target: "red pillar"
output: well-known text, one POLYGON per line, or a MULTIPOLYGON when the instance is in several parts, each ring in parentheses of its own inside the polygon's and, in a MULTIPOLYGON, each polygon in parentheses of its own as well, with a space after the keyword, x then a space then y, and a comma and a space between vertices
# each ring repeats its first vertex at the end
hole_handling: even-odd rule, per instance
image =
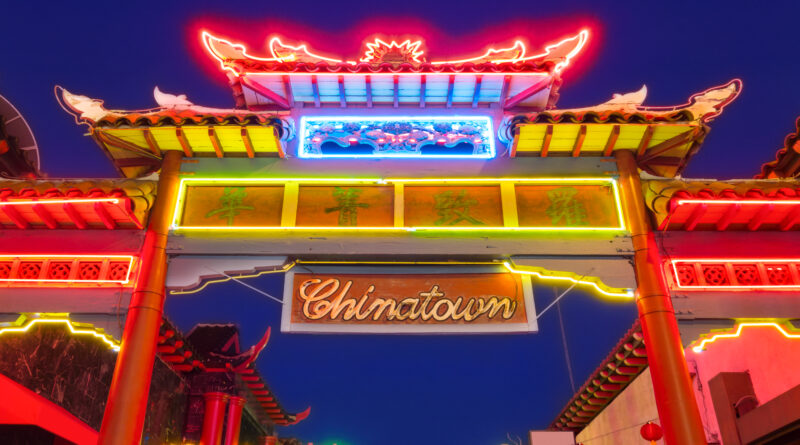
POLYGON ((245 402, 244 398, 233 396, 230 398, 226 426, 225 440, 224 445, 238 445, 239 439, 242 412, 245 402))
POLYGON ((163 155, 157 190, 157 195, 146 233, 140 257, 139 271, 129 305, 126 322, 108 396, 97 444, 108 445, 135 445, 140 443, 146 411, 149 389, 156 350, 157 336, 162 320, 165 281, 167 264, 166 242, 176 203, 179 181, 179 172, 183 153, 179 151, 166 151, 163 155))
POLYGON ((620 192, 628 229, 631 233, 634 255, 634 264, 637 286, 636 301, 645 341, 656 403, 664 434, 665 444, 670 445, 706 445, 704 428, 695 397, 669 292, 663 276, 663 266, 646 211, 638 167, 633 152, 626 150, 618 150, 614 152, 620 176, 620 192))
POLYGON ((227 394, 216 392, 212 392, 204 394, 205 402, 205 408, 200 445, 219 445, 222 437, 223 429, 223 423, 225 415, 226 403, 229 396, 227 394))

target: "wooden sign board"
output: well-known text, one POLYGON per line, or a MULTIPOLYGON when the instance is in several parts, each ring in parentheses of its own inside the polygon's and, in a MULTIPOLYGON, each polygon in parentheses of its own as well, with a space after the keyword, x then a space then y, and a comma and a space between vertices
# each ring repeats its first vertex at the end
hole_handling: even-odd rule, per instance
POLYGON ((389 334, 534 332, 538 331, 530 276, 510 273, 504 268, 495 266, 403 265, 382 266, 360 265, 335 266, 325 265, 307 266, 302 264, 287 273, 285 279, 281 328, 283 332, 304 333, 384 333, 389 334))

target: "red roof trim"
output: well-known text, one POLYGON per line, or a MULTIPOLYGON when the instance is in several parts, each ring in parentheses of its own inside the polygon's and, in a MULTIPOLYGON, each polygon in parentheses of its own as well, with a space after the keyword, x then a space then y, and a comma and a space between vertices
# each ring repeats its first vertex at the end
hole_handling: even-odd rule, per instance
POLYGON ((716 192, 710 189, 704 189, 693 193, 687 190, 680 190, 672 194, 667 206, 668 214, 659 225, 659 230, 713 230, 717 231, 736 230, 754 231, 759 230, 777 230, 784 231, 800 229, 800 188, 782 188, 765 192, 761 189, 753 188, 743 193, 728 189, 716 192))
POLYGON ((598 414, 637 376, 647 367, 646 359, 638 364, 631 363, 631 366, 619 366, 628 358, 644 358, 645 354, 640 325, 638 319, 631 328, 584 384, 563 410, 556 420, 551 424, 551 428, 558 430, 570 430, 578 432, 598 414), (603 392, 598 395, 598 389, 603 392))

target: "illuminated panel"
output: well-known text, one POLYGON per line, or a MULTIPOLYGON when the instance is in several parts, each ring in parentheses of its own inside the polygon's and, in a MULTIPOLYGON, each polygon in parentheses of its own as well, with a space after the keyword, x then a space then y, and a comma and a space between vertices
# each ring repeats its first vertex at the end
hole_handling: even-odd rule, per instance
POLYGON ((800 290, 800 259, 778 259, 772 258, 734 259, 719 258, 715 259, 671 259, 673 288, 680 290, 770 290, 793 291, 800 290))
POLYGON ((732 339, 740 337, 744 328, 771 328, 777 330, 785 337, 791 339, 800 339, 800 331, 787 321, 741 321, 731 330, 715 330, 707 334, 702 335, 697 341, 693 342, 692 350, 696 353, 700 353, 706 350, 708 345, 719 340, 732 339))
POLYGON ((496 153, 491 119, 487 116, 455 117, 306 117, 301 118, 298 151, 298 156, 303 158, 465 158, 486 159, 495 157, 496 153))
POLYGON ((34 325, 57 324, 65 326, 74 335, 78 335, 91 336, 99 339, 105 343, 108 347, 116 352, 120 351, 120 342, 115 339, 110 335, 105 333, 103 329, 97 328, 90 324, 73 322, 68 318, 68 314, 22 314, 16 321, 8 323, 0 323, 0 336, 17 333, 18 334, 28 332, 34 325))
POLYGON ((71 286, 130 285, 135 256, 101 255, 0 255, 0 286, 71 286))
POLYGON ((177 231, 375 231, 398 232, 433 231, 452 232, 465 231, 620 232, 625 230, 616 180, 612 178, 438 178, 434 179, 274 178, 182 178, 172 228, 177 231))
POLYGON ((283 273, 293 269, 297 264, 340 265, 421 265, 497 265, 502 264, 510 273, 532 276, 551 285, 575 285, 601 296, 617 299, 632 299, 634 295, 633 289, 612 287, 605 284, 599 277, 580 275, 573 272, 563 271, 555 271, 539 267, 523 266, 515 266, 507 261, 502 262, 492 261, 475 262, 455 261, 442 262, 430 261, 401 262, 395 261, 309 261, 297 260, 276 269, 244 274, 233 274, 205 281, 198 287, 187 289, 171 290, 170 294, 174 295, 193 294, 201 291, 211 284, 222 283, 234 280, 259 277, 266 274, 283 273))

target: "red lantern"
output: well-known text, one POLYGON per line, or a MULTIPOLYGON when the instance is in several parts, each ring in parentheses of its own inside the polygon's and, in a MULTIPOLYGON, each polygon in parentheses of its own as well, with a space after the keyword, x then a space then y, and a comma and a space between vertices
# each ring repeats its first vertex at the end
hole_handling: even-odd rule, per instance
POLYGON ((643 439, 650 441, 654 444, 656 440, 663 438, 663 433, 662 428, 657 424, 652 422, 648 422, 644 424, 640 430, 640 433, 643 439))

